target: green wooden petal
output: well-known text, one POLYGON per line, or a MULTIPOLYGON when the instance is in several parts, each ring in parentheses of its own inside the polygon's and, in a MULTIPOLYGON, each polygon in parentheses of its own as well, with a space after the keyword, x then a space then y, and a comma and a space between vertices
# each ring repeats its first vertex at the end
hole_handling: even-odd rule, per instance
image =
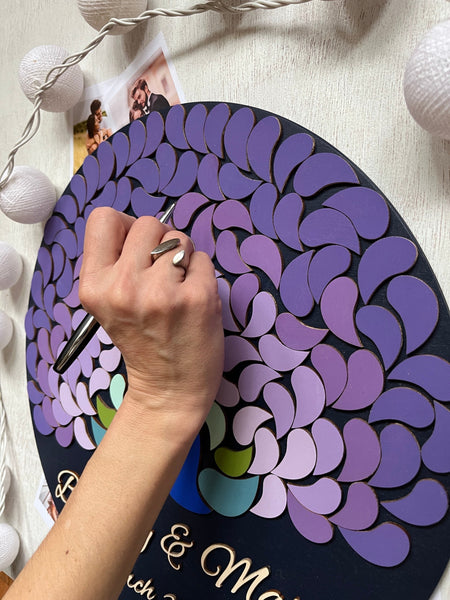
POLYGON ((100 396, 97 396, 96 401, 97 412, 100 420, 103 426, 107 429, 111 423, 116 413, 116 410, 107 406, 103 401, 100 396))
POLYGON ((224 447, 218 448, 215 453, 215 461, 220 470, 225 474, 231 477, 240 477, 246 472, 250 465, 253 455, 253 447, 251 446, 243 450, 234 450, 224 447))

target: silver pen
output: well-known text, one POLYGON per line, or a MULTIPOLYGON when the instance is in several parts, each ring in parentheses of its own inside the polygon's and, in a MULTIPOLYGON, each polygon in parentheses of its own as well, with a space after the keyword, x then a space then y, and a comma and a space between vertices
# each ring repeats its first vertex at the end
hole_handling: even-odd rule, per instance
MULTIPOLYGON (((87 314, 72 335, 57 358, 53 367, 54 371, 60 374, 66 371, 80 354, 99 329, 100 325, 92 315, 87 314)), ((161 223, 166 223, 170 217, 176 204, 173 202, 159 219, 161 223)))

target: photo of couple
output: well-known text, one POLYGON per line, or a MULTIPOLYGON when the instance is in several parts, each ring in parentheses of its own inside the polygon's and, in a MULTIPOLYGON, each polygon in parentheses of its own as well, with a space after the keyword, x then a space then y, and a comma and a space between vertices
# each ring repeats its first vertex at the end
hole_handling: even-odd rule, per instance
POLYGON ((101 101, 98 99, 94 99, 90 106, 90 114, 86 121, 87 136, 86 143, 86 147, 88 154, 92 154, 97 149, 101 142, 109 138, 112 134, 112 129, 107 126, 106 119, 101 108, 101 101))
POLYGON ((129 120, 130 122, 149 114, 153 111, 169 108, 170 104, 164 95, 151 92, 149 89, 147 82, 144 78, 139 78, 132 87, 131 92, 131 99, 133 102, 129 112, 129 120))

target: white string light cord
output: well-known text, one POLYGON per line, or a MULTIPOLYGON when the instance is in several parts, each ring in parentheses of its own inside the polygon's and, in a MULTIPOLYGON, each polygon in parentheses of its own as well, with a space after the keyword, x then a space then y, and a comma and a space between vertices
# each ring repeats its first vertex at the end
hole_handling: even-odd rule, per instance
POLYGON ((239 14, 261 9, 270 10, 280 8, 285 6, 305 3, 311 0, 258 0, 245 2, 235 6, 227 6, 222 0, 212 0, 184 9, 171 9, 159 8, 145 11, 135 18, 116 19, 112 18, 102 27, 94 39, 82 50, 69 56, 60 64, 53 67, 48 73, 44 82, 37 91, 34 97, 33 110, 20 138, 10 152, 5 166, 0 175, 0 190, 9 182, 14 166, 14 159, 18 150, 34 137, 40 127, 40 110, 43 94, 54 85, 60 76, 69 68, 79 63, 102 42, 105 37, 115 26, 132 27, 158 16, 169 17, 183 17, 195 15, 207 12, 214 12, 239 14))
POLYGON ((6 481, 6 419, 5 412, 0 389, 0 517, 3 513, 5 508, 6 491, 7 492, 5 483, 6 481))

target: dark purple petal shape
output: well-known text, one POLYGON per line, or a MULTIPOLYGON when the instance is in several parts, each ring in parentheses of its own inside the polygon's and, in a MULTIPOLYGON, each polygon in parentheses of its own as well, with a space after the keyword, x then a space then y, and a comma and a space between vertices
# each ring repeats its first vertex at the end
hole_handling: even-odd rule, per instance
POLYGON ((71 315, 69 310, 64 303, 59 303, 54 306, 53 313, 54 318, 56 323, 60 324, 68 337, 70 337, 72 330, 71 315))
POLYGON ((55 238, 56 234, 62 230, 64 230, 67 226, 66 222, 60 217, 56 215, 52 215, 47 222, 44 229, 44 233, 43 240, 45 244, 49 245, 53 243, 55 238))
POLYGON ((36 308, 32 305, 27 311, 25 316, 24 323, 27 340, 33 340, 36 332, 35 327, 33 321, 35 311, 36 313, 36 308))
POLYGON ((77 239, 74 233, 71 229, 65 229, 58 232, 55 237, 55 242, 58 242, 64 249, 67 255, 71 259, 77 258, 77 254, 78 246, 77 239))
POLYGON ((165 123, 165 129, 167 138, 170 144, 176 148, 183 150, 188 150, 189 146, 186 139, 184 131, 185 111, 184 107, 181 105, 175 105, 170 108, 166 116, 165 123))
POLYGON ((437 400, 444 402, 450 402, 450 364, 442 358, 432 355, 417 355, 406 359, 395 367, 390 374, 388 379, 404 381, 415 384, 422 388, 437 400))
POLYGON ((73 439, 74 427, 73 423, 71 423, 65 427, 61 426, 57 427, 55 431, 55 436, 58 443, 61 447, 68 447, 72 443, 73 439))
POLYGON ((398 518, 407 523, 418 526, 429 526, 438 523, 447 513, 449 501, 445 488, 438 482, 432 479, 424 479, 417 482, 411 492, 402 498, 391 501, 386 501, 381 503, 388 511, 398 518))
POLYGON ((273 221, 274 217, 274 208, 277 201, 278 195, 277 189, 271 183, 264 183, 254 192, 250 204, 250 213, 254 224, 260 233, 274 239, 277 239, 273 221))
POLYGON ((252 220, 246 207, 244 204, 236 200, 226 200, 217 206, 214 212, 213 222, 216 227, 221 230, 230 229, 234 227, 246 230, 250 233, 253 233, 252 220))
POLYGON ((449 443, 450 435, 450 411, 437 402, 434 402, 435 412, 435 425, 431 435, 422 447, 422 459, 425 465, 431 470, 437 473, 450 473, 450 447, 449 443))
POLYGON ((272 180, 271 168, 272 166, 272 155, 276 144, 281 134, 281 124, 277 118, 273 116, 267 116, 258 121, 249 136, 247 146, 247 153, 250 166, 259 178, 269 182, 272 180))
POLYGON ((277 334, 280 340, 287 346, 295 350, 308 350, 319 344, 328 332, 328 330, 312 327, 305 324, 290 313, 282 313, 277 318, 275 325, 277 334))
POLYGON ((111 145, 109 141, 104 141, 98 148, 96 156, 99 164, 99 172, 98 189, 101 189, 110 179, 112 175, 115 163, 115 159, 114 152, 111 145))
POLYGON ((31 285, 31 296, 34 302, 38 307, 42 309, 44 308, 43 295, 43 277, 41 271, 35 271, 32 278, 31 285))
POLYGON ((219 277, 217 279, 218 291, 222 306, 222 321, 224 329, 228 331, 234 332, 238 332, 239 330, 231 311, 230 302, 231 285, 225 278, 219 277))
MULTIPOLYGON (((215 207, 214 205, 210 205, 204 209, 196 219, 192 227, 190 236, 195 246, 196 250, 206 252, 210 258, 213 258, 216 251, 216 245, 212 229, 212 218, 215 207)), ((217 242, 219 245, 219 235, 217 242)), ((225 247, 225 253, 227 250, 225 247)))
POLYGON ((82 169, 86 182, 86 200, 89 201, 94 195, 97 189, 99 180, 99 165, 96 157, 92 155, 88 155, 84 160, 82 167, 82 169))
MULTIPOLYGON (((71 291, 73 283, 73 268, 71 262, 68 260, 66 260, 65 266, 63 271, 56 283, 56 292, 60 298, 64 298, 71 291)), ((49 285, 44 292, 44 302, 46 297, 46 292, 50 287, 49 285)), ((49 305, 48 307, 46 303, 46 307, 50 315, 49 305)), ((52 306, 53 309, 53 303, 52 306)))
POLYGON ((275 208, 273 216, 273 222, 275 231, 281 241, 291 248, 301 251, 303 248, 299 238, 298 230, 300 221, 304 208, 302 199, 296 193, 290 193, 281 198, 275 208))
POLYGON ((134 120, 130 125, 128 132, 128 136, 130 141, 130 147, 129 154, 127 162, 127 166, 132 165, 137 161, 142 154, 146 141, 146 128, 144 124, 141 120, 134 120))
POLYGON ((309 214, 302 222, 299 229, 299 235, 301 242, 310 247, 317 247, 330 244, 335 244, 346 247, 358 254, 360 253, 360 247, 359 240, 354 227, 350 220, 343 214, 333 209, 321 208, 309 214))
POLYGON ((345 214, 352 222, 356 230, 360 236, 366 239, 373 240, 377 239, 384 235, 389 224, 390 216, 389 210, 386 201, 379 193, 372 189, 360 186, 362 187, 349 187, 342 190, 333 195, 324 202, 323 206, 334 208, 345 214))
POLYGON ((326 405, 333 404, 336 399, 340 396, 345 387, 347 380, 347 366, 345 360, 338 350, 332 346, 325 344, 320 344, 311 351, 311 362, 321 377, 325 387, 326 401, 326 405))
POLYGON ((77 217, 79 208, 77 202, 74 197, 70 194, 65 194, 58 200, 54 207, 54 212, 58 213, 63 214, 65 218, 69 223, 73 223, 77 217))
POLYGON ((142 188, 136 188, 132 191, 131 198, 131 205, 136 217, 147 216, 145 215, 155 216, 161 209, 165 202, 165 198, 161 196, 153 196, 149 194, 142 188))
POLYGON ((291 395, 287 389, 278 383, 270 382, 264 386, 263 394, 265 402, 272 412, 275 422, 277 440, 285 435, 286 435, 291 428, 295 414, 295 409, 293 400, 291 395))
POLYGON ((356 331, 354 319, 354 314, 355 308, 358 298, 358 289, 356 283, 348 277, 340 277, 331 281, 325 289, 322 295, 320 303, 321 313, 326 325, 336 336, 350 344, 361 347, 362 345, 356 331))
POLYGON ((253 111, 247 107, 243 107, 238 110, 232 115, 225 128, 224 135, 224 140, 225 150, 229 158, 236 166, 248 171, 249 167, 247 153, 247 141, 255 122, 255 117, 253 111))
POLYGON ((114 181, 108 181, 101 192, 92 200, 92 206, 96 207, 109 206, 113 206, 116 196, 117 186, 114 181))
POLYGON ((403 341, 402 331, 399 323, 393 314, 383 307, 374 305, 367 305, 358 310, 356 314, 356 324, 359 330, 374 342, 381 355, 385 369, 389 369, 397 358, 400 352, 403 341))
POLYGON ((186 117, 185 128, 185 134, 188 142, 192 149, 198 152, 205 154, 208 152, 205 142, 204 134, 204 130, 207 113, 206 107, 202 104, 196 104, 191 109, 186 117))
MULTIPOLYGON (((81 216, 76 221, 74 225, 75 234, 77 239, 77 256, 80 257, 83 251, 84 241, 86 222, 81 216)), ((79 277, 79 271, 77 275, 79 277)), ((75 278, 75 273, 74 276, 75 278)))
POLYGON ((417 259, 417 248, 413 242, 405 238, 401 237, 392 236, 380 239, 369 246, 362 256, 358 268, 358 282, 361 295, 364 302, 368 303, 372 295, 379 286, 392 276, 397 275, 406 271, 414 265, 417 259))
POLYGON ((252 361, 253 362, 260 362, 261 360, 259 354, 252 344, 247 340, 237 335, 225 336, 225 349, 224 372, 228 372, 229 371, 242 362, 252 361))
POLYGON ((43 328, 50 332, 52 327, 50 320, 46 312, 40 309, 35 311, 33 318, 33 325, 38 329, 43 328))
POLYGON ((262 270, 270 278, 274 285, 278 288, 280 281, 282 269, 282 260, 279 248, 271 239, 261 235, 252 235, 243 240, 240 247, 240 253, 242 258, 246 263, 262 270))
POLYGON ((39 354, 48 364, 52 364, 54 359, 50 349, 49 340, 49 332, 45 329, 39 329, 37 337, 37 342, 39 354))
POLYGON ((38 352, 37 345, 33 342, 29 343, 26 349, 26 365, 29 372, 33 379, 37 380, 37 366, 38 352))
POLYGON ((383 392, 372 406, 369 418, 370 423, 387 420, 390 421, 399 421, 405 423, 410 426, 419 428, 431 425, 435 417, 433 406, 427 398, 416 390, 406 387, 396 387, 383 392))
POLYGON ((346 450, 345 461, 343 467, 337 481, 348 482, 360 481, 372 475, 379 465, 381 454, 380 442, 376 433, 364 419, 354 418, 347 422, 343 429, 343 436, 346 450))
POLYGON ((314 251, 312 250, 300 255, 292 260, 283 271, 280 282, 280 295, 286 309, 295 315, 300 317, 305 316, 311 311, 314 305, 314 301, 308 283, 308 270, 314 251))
POLYGON ((117 187, 116 198, 114 201, 113 208, 121 213, 127 209, 130 202, 130 198, 132 189, 130 180, 126 177, 121 177, 117 183, 117 187))
POLYGON ((243 369, 238 380, 238 387, 241 399, 247 402, 254 402, 258 397, 263 387, 269 382, 280 377, 279 373, 267 366, 262 364, 255 363, 249 365, 243 369))
POLYGON ((80 174, 75 174, 72 178, 70 182, 70 188, 78 203, 79 208, 79 212, 82 213, 86 203, 86 194, 87 194, 85 178, 80 174))
POLYGON ((435 293, 428 285, 418 278, 410 276, 398 276, 389 283, 387 290, 387 297, 389 302, 394 308, 400 316, 404 324, 406 336, 406 349, 407 353, 411 353, 424 343, 430 336, 434 330, 437 324, 439 316, 439 308, 437 298, 435 293))
POLYGON ((115 176, 117 177, 122 174, 124 169, 127 164, 129 155, 130 147, 129 139, 127 135, 122 132, 118 132, 111 138, 112 142, 112 147, 115 154, 116 164, 115 176))
POLYGON ((226 163, 221 168, 219 172, 219 184, 222 191, 226 197, 234 199, 242 199, 252 194, 261 183, 261 180, 250 178, 242 174, 238 168, 232 163, 226 163))
POLYGON ((175 174, 169 183, 162 189, 163 193, 169 196, 178 197, 190 191, 196 182, 198 166, 198 160, 196 155, 193 151, 189 151, 182 154, 181 158, 179 160, 175 174))
POLYGON ((410 546, 409 536, 403 528, 393 523, 385 522, 371 530, 361 531, 353 531, 339 527, 340 532, 349 545, 363 558, 369 562, 382 567, 393 567, 402 563, 409 554, 410 546))
POLYGON ((299 133, 290 136, 281 143, 274 157, 274 176, 276 184, 280 192, 282 192, 287 181, 294 168, 310 156, 314 149, 314 140, 309 134, 303 133, 299 133))
POLYGON ((41 404, 45 396, 42 391, 37 388, 36 383, 35 381, 28 381, 27 385, 28 395, 31 402, 33 404, 38 405, 36 404, 41 404))
POLYGON ((351 254, 347 248, 339 245, 330 245, 319 250, 312 258, 308 274, 308 280, 314 299, 319 303, 323 291, 330 281, 336 277, 346 272, 350 266, 351 262, 351 254))
MULTIPOLYGON (((128 177, 136 179, 144 188, 148 193, 152 194, 158 190, 159 182, 159 170, 157 164, 151 159, 147 158, 143 158, 133 162, 124 174, 128 177)), ((132 123, 138 122, 137 120, 132 123)))
POLYGON ((348 491, 346 501, 342 509, 334 515, 328 518, 332 523, 346 529, 355 530, 363 530, 372 526, 377 518, 379 509, 377 496, 371 487, 362 482, 355 482, 350 485, 348 491))
POLYGON ((223 157, 223 139, 225 127, 230 117, 230 109, 228 105, 223 103, 214 106, 211 110, 206 119, 204 132, 206 143, 211 152, 219 157, 223 157))
POLYGON ((384 384, 384 373, 378 358, 370 351, 366 349, 362 349, 354 352, 350 355, 347 366, 348 374, 346 386, 342 394, 332 408, 340 410, 361 410, 373 404, 383 390, 384 384))
POLYGON ((164 134, 164 121, 162 115, 156 111, 152 111, 145 120, 146 130, 146 141, 142 154, 143 158, 152 155, 160 144, 164 134))
POLYGON ((40 266, 43 278, 43 286, 46 286, 50 280, 52 273, 53 268, 52 259, 51 255, 48 249, 43 246, 39 250, 37 256, 37 264, 40 266))
POLYGON ((236 279, 232 286, 231 290, 230 301, 233 313, 241 325, 244 326, 247 322, 247 314, 250 303, 259 290, 260 286, 259 278, 254 273, 245 273, 236 279))
POLYGON ((333 527, 327 518, 311 511, 298 502, 292 492, 288 489, 287 496, 287 504, 289 515, 294 526, 301 535, 307 539, 315 543, 327 543, 333 538, 333 527))
POLYGON ((322 189, 330 185, 347 183, 352 184, 358 184, 359 180, 353 169, 347 161, 338 155, 331 153, 318 153, 311 156, 304 161, 298 168, 295 174, 293 183, 294 189, 300 196, 308 197, 313 195, 322 189))
MULTIPOLYGON (((237 238, 231 231, 225 230, 218 235, 216 243, 216 256, 220 264, 225 270, 235 274, 244 273, 250 271, 249 267, 242 260, 237 247, 237 238)), ((212 205, 210 208, 214 208, 212 205)))
POLYGON ((420 448, 415 437, 407 428, 400 424, 389 424, 380 432, 381 455, 381 459, 379 467, 368 483, 374 487, 389 488, 395 488, 406 484, 413 480, 419 470, 421 463, 420 448))
POLYGON ((53 244, 51 247, 52 258, 53 262, 53 271, 52 282, 56 281, 59 277, 64 267, 66 256, 65 252, 61 245, 57 244, 53 244))
POLYGON ((220 188, 219 183, 219 171, 220 163, 218 158, 213 154, 207 154, 201 161, 198 168, 197 178, 199 187, 202 193, 212 200, 220 201, 226 199, 220 188))
POLYGON ((192 217, 197 210, 202 206, 209 203, 209 201, 207 197, 197 192, 188 192, 182 196, 177 200, 173 214, 173 223, 177 229, 184 229, 190 224, 192 217))
POLYGON ((54 430, 54 428, 48 424, 44 416, 41 405, 35 405, 33 409, 33 418, 34 424, 38 432, 45 436, 50 435, 54 430))

